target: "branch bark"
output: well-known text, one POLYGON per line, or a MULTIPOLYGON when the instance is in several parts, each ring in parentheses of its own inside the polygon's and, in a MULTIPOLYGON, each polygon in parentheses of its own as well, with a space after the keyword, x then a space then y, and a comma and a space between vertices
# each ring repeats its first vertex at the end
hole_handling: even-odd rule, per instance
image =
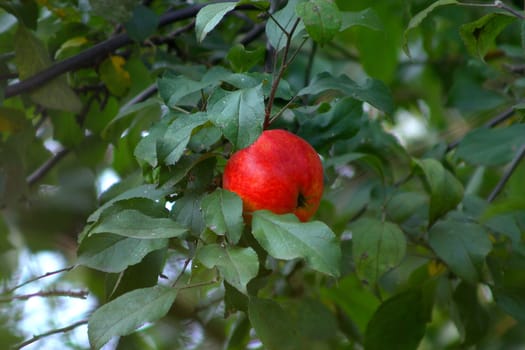
MULTIPOLYGON (((5 90, 5 98, 9 98, 32 90, 39 87, 57 77, 67 72, 74 71, 92 64, 97 58, 102 57, 122 47, 132 43, 132 39, 125 33, 121 33, 84 51, 77 55, 58 62, 46 69, 18 83, 7 86, 5 90)), ((162 15, 159 21, 159 28, 175 22, 184 20, 195 16, 204 5, 200 4, 190 6, 183 9, 168 12, 162 15)))

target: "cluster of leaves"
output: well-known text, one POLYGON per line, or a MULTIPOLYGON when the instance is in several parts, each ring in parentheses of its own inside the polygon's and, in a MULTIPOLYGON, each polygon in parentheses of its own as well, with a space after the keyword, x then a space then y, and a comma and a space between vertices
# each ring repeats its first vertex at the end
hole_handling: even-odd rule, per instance
MULTIPOLYGON (((0 73, 10 74, 14 64, 21 83, 0 85, 5 97, 0 112, 1 147, 0 200, 24 232, 43 229, 49 203, 63 203, 74 190, 76 207, 52 211, 80 217, 85 226, 78 239, 77 264, 89 268, 91 288, 103 304, 89 317, 88 331, 91 347, 99 348, 118 335, 122 347, 154 333, 150 327, 132 335, 141 326, 169 316, 194 321, 228 349, 241 349, 260 340, 265 349, 322 349, 363 347, 367 349, 415 349, 419 346, 508 346, 523 340, 525 293, 523 287, 525 210, 522 160, 525 149, 520 97, 523 92, 523 13, 500 2, 477 7, 452 0, 403 2, 395 1, 371 5, 364 1, 299 0, 279 1, 242 0, 190 5, 181 4, 159 16, 164 4, 138 4, 134 1, 92 1, 90 10, 59 2, 45 2, 46 16, 39 18, 35 2, 0 2, 15 29, 7 32, 14 55, 0 56, 0 73), (292 215, 276 215, 267 211, 256 212, 248 225, 243 220, 241 198, 219 186, 223 167, 230 154, 251 144, 266 127, 290 129, 311 143, 323 158, 327 188, 316 220, 302 224, 292 215), (42 129, 63 146, 60 157, 73 153, 75 159, 59 173, 63 183, 55 192, 29 188, 44 177, 37 164, 47 153, 43 146, 42 129), (417 147, 403 144, 387 130, 402 108, 427 117, 432 129, 417 147), (123 179, 100 196, 101 205, 94 211, 93 177, 77 169, 100 171, 109 148, 112 154, 111 166, 123 179), (17 87, 54 68, 70 74, 32 86, 28 98, 17 96, 17 87), (77 62, 100 47, 104 54, 93 69, 78 69, 94 62, 77 62), (120 32, 101 44, 88 48, 92 42, 107 36, 108 22, 120 23, 120 32), (443 340, 440 334, 451 323, 459 333, 451 340, 443 340), (36 210, 19 206, 27 195, 36 203, 36 210), (464 131, 459 141, 446 142, 460 126, 464 131), (173 33, 162 29, 173 21, 183 23, 173 33), (412 60, 399 62, 402 47, 412 60), (390 16, 400 12, 416 14, 409 18, 390 16), (216 321, 221 329, 217 336, 211 328, 216 321), (55 30, 45 38, 45 25, 55 30), (130 43, 130 50, 114 51, 130 43), (50 51, 59 62, 53 67, 50 51), (35 214, 32 224, 23 218, 35 214), (443 134, 432 139, 434 129, 443 134)), ((61 229, 75 232, 77 221, 62 222, 61 229)), ((11 249, 11 242, 0 235, 0 252, 11 249)))

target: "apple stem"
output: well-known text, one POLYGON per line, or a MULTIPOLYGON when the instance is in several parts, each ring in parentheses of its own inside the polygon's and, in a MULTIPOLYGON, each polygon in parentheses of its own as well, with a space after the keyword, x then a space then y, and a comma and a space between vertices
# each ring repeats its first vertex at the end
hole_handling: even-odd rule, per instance
MULTIPOLYGON (((270 19, 274 21, 277 25, 283 32, 286 37, 286 45, 285 45, 281 63, 281 65, 277 74, 274 78, 272 84, 269 97, 265 111, 265 117, 263 127, 263 129, 267 129, 271 122, 271 113, 276 94, 280 81, 284 75, 284 74, 290 63, 296 56, 299 50, 296 51, 291 59, 289 61, 288 58, 289 52, 291 45, 293 33, 294 33, 300 21, 299 17, 293 25, 289 33, 279 24, 271 14, 270 19)), ((301 46, 304 44, 304 40, 301 46)), ((278 55, 278 52, 275 53, 278 55)))

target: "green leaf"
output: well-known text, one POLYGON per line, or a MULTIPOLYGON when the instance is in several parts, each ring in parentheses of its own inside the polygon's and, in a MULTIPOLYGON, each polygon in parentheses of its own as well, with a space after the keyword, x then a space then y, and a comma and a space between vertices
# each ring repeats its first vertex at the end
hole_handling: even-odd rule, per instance
POLYGON ((229 315, 233 314, 238 311, 247 312, 248 302, 248 296, 242 293, 236 288, 234 287, 226 281, 224 281, 224 301, 225 313, 226 317, 229 315))
POLYGON ((251 324, 266 350, 288 350, 297 349, 297 343, 298 333, 289 314, 276 302, 269 299, 262 299, 251 297, 248 306, 248 314, 251 324))
POLYGON ((350 274, 342 279, 334 286, 329 289, 321 289, 321 296, 336 303, 357 326, 360 332, 364 332, 369 322, 380 303, 376 296, 366 287, 363 284, 354 274, 350 274))
POLYGON ((171 122, 172 122, 172 118, 168 117, 163 117, 160 121, 156 123, 148 130, 148 134, 139 141, 134 151, 134 155, 138 160, 143 161, 154 167, 158 166, 157 145, 162 138, 166 132, 166 130, 171 122))
POLYGON ((157 119, 156 116, 161 116, 161 104, 159 100, 154 98, 150 98, 145 101, 134 104, 127 104, 122 107, 114 117, 104 128, 101 133, 103 138, 113 138, 117 139, 121 138, 123 132, 136 122, 142 118, 149 121, 157 119))
POLYGON ((90 4, 94 14, 98 15, 113 23, 123 23, 130 19, 132 15, 133 9, 141 2, 138 0, 90 0, 89 4, 90 4))
POLYGON ((0 1, 0 7, 17 18, 22 24, 30 29, 36 30, 37 26, 39 11, 38 5, 36 1, 22 1, 0 1))
POLYGON ((154 322, 163 317, 170 309, 177 295, 177 289, 167 287, 158 285, 153 287, 137 289, 122 295, 97 309, 89 318, 88 327, 88 335, 91 346, 97 349, 101 348, 105 344, 113 337, 127 335, 131 333, 144 324, 150 322, 154 322))
POLYGON ((154 11, 147 7, 143 5, 138 5, 133 11, 131 19, 124 24, 126 31, 130 37, 134 40, 138 42, 142 42, 156 31, 159 21, 159 17, 154 11))
POLYGON ((330 41, 339 31, 342 23, 342 16, 336 4, 329 0, 309 0, 297 4, 295 9, 297 14, 302 20, 309 35, 313 40, 321 45, 323 45, 330 41))
POLYGON ((231 244, 236 244, 241 237, 244 226, 244 222, 242 214, 243 210, 243 205, 242 201, 235 193, 222 189, 218 189, 204 198, 202 202, 202 210, 207 226, 214 232, 219 235, 226 235, 228 238, 231 244))
POLYGON ((161 97, 169 107, 174 107, 185 97, 213 85, 212 82, 206 81, 196 81, 181 75, 175 76, 171 74, 165 74, 157 82, 159 93, 161 97))
POLYGON ((94 269, 106 272, 120 272, 124 270, 129 266, 139 263, 147 254, 155 250, 161 249, 166 247, 168 243, 168 239, 144 239, 128 238, 123 236, 111 234, 97 234, 83 239, 78 249, 77 256, 77 263, 94 269))
POLYGON ((455 274, 469 282, 474 283, 480 281, 480 272, 484 263, 485 258, 492 248, 492 244, 487 233, 483 227, 477 224, 469 222, 464 222, 457 220, 450 219, 438 222, 429 230, 429 244, 435 252, 448 266, 455 274))
POLYGON ((259 267, 259 261, 256 253, 251 247, 245 248, 223 246, 216 244, 209 244, 197 249, 196 258, 209 268, 217 267, 222 277, 230 284, 243 293, 247 294, 246 284, 257 275, 259 267))
POLYGON ((463 138, 459 144, 456 152, 457 156, 469 163, 477 165, 494 166, 506 164, 514 158, 516 152, 525 142, 523 135, 525 135, 525 124, 515 124, 507 127, 497 128, 480 128, 472 130, 463 138))
POLYGON ((345 75, 342 75, 337 78, 325 72, 318 75, 309 85, 298 92, 299 96, 310 94, 316 95, 326 91, 334 90, 342 93, 346 96, 349 96, 361 101, 366 102, 386 113, 391 114, 394 108, 392 97, 386 85, 379 80, 368 78, 360 85, 345 75))
MULTIPOLYGON (((298 111, 297 113, 300 124, 298 134, 306 139, 316 149, 324 149, 328 147, 332 147, 335 142, 341 140, 347 140, 355 136, 359 131, 362 123, 363 109, 362 102, 350 97, 346 97, 336 101, 328 112, 322 113, 315 111, 308 115, 303 117, 298 111)), ((326 162, 333 162, 334 160, 331 156, 326 162)), ((331 163, 327 163, 326 166, 331 163)))
POLYGON ((89 234, 106 233, 111 233, 132 238, 148 239, 169 238, 181 236, 188 231, 183 227, 171 218, 154 217, 147 215, 139 210, 133 209, 123 209, 119 210, 111 210, 102 214, 98 223, 90 230, 89 234))
POLYGON ((101 206, 88 217, 87 222, 95 222, 99 220, 100 216, 107 208, 111 206, 116 202, 132 198, 146 198, 154 201, 159 200, 169 193, 169 190, 156 188, 156 185, 150 184, 145 184, 130 189, 120 194, 109 200, 101 206))
POLYGON ((84 36, 78 36, 69 39, 65 41, 55 53, 54 58, 55 60, 59 60, 67 58, 79 53, 79 52, 89 44, 89 40, 84 36))
POLYGON ((253 88, 249 88, 230 92, 210 106, 208 114, 210 119, 217 127, 221 128, 226 138, 232 142, 236 149, 244 148, 250 145, 258 138, 262 131, 262 127, 264 120, 264 98, 261 84, 253 88))
POLYGON ((285 309, 291 316, 300 337, 301 345, 298 349, 306 349, 310 348, 315 349, 324 346, 337 337, 338 324, 334 314, 321 300, 305 297, 285 304, 285 309))
POLYGON ((166 130, 164 135, 158 142, 156 151, 159 162, 166 165, 174 165, 180 158, 183 154, 195 128, 204 124, 208 121, 208 116, 202 112, 196 112, 198 113, 187 115, 179 115, 166 130))
POLYGON ((418 289, 406 291, 392 297, 380 305, 368 325, 365 336, 364 347, 368 350, 416 350, 425 333, 426 323, 430 321, 432 308, 425 301, 424 293, 418 289))
POLYGON ((362 218, 351 225, 352 235, 352 253, 358 276, 371 284, 376 283, 379 278, 386 272, 398 265, 405 257, 407 241, 404 235, 397 225, 392 223, 368 218, 362 218))
MULTIPOLYGON (((266 35, 271 46, 278 52, 286 46, 287 41, 287 37, 286 33, 290 33, 295 24, 299 19, 294 8, 303 0, 289 0, 285 7, 273 14, 271 18, 267 21, 265 31, 266 29, 266 35), (287 32, 283 33, 283 28, 287 32)), ((304 22, 299 22, 292 36, 292 40, 300 35, 304 28, 304 22)))
POLYGON ((292 214, 277 215, 265 210, 257 211, 253 214, 252 228, 252 233, 261 246, 272 256, 278 259, 290 260, 297 258, 305 259, 306 263, 313 269, 336 277, 340 276, 341 252, 340 246, 334 234, 328 226, 321 222, 317 221, 302 223, 292 214))
POLYGON ((421 160, 415 160, 416 165, 421 169, 424 175, 424 178, 429 187, 430 192, 429 223, 430 226, 439 218, 457 206, 461 201, 463 197, 463 187, 459 180, 447 170, 443 166, 441 163, 434 159, 425 159, 421 160))
POLYGON ((268 0, 239 0, 238 3, 238 5, 251 5, 261 10, 267 10, 270 6, 270 1, 268 0))
POLYGON ((80 144, 84 138, 84 131, 72 113, 64 112, 53 111, 49 113, 53 124, 53 135, 54 139, 60 142, 64 147, 72 148, 80 144))
POLYGON ((410 54, 408 46, 408 33, 420 25, 423 20, 435 9, 442 6, 454 4, 459 4, 457 0, 439 0, 434 2, 429 6, 412 17, 404 33, 403 37, 403 50, 410 58, 410 54))
POLYGON ((493 287, 492 291, 495 300, 498 306, 504 311, 520 322, 525 322, 525 299, 523 291, 519 290, 507 290, 495 287, 493 287))
POLYGON ((418 192, 401 192, 393 195, 387 204, 386 209, 387 214, 389 219, 395 222, 399 223, 404 221, 408 219, 418 211, 424 208, 428 205, 428 201, 427 197, 424 193, 418 192))
POLYGON ((462 25, 460 29, 461 38, 462 38, 470 54, 483 60, 486 54, 494 45, 495 38, 499 35, 500 32, 517 19, 516 17, 505 13, 490 13, 473 22, 462 25))
MULTIPOLYGON (((19 26, 15 36, 15 59, 20 79, 24 80, 49 67, 52 63, 47 50, 44 45, 33 33, 21 26, 19 26)), ((30 94, 31 98, 37 103, 48 108, 78 113, 82 108, 82 104, 80 100, 73 90, 68 85, 65 76, 60 76, 45 84, 45 85, 34 90, 30 94)))
POLYGON ((380 19, 375 11, 371 7, 366 9, 358 12, 342 12, 342 18, 341 31, 345 30, 354 26, 360 26, 379 31, 383 31, 384 27, 380 19))
POLYGON ((198 13, 196 17, 195 28, 197 40, 200 42, 202 42, 209 32, 213 30, 219 23, 226 14, 231 11, 237 6, 237 2, 223 2, 225 3, 210 4, 202 8, 198 13))
POLYGON ((264 47, 259 47, 254 50, 248 50, 241 44, 236 44, 230 48, 226 57, 233 71, 238 72, 246 72, 248 71, 263 60, 265 55, 266 51, 264 47))
POLYGON ((488 330, 489 324, 489 315, 487 311, 480 303, 478 299, 477 286, 469 284, 463 281, 459 284, 454 292, 453 297, 456 308, 457 307, 461 323, 462 324, 458 325, 464 334, 463 346, 470 346, 475 344, 485 335, 488 330))

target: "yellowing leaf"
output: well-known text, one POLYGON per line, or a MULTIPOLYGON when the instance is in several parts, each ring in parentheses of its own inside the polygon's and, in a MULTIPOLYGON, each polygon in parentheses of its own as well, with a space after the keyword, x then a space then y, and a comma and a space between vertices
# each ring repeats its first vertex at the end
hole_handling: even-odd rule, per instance
POLYGON ((106 85, 110 92, 115 95, 120 96, 124 95, 130 86, 131 84, 130 73, 123 68, 126 62, 124 58, 120 56, 111 56, 103 62, 100 66, 99 71, 99 75, 101 79, 106 85))
MULTIPOLYGON (((32 76, 51 65, 52 62, 44 45, 34 34, 21 25, 19 27, 15 37, 15 60, 20 78, 23 80, 32 76)), ((43 86, 32 91, 30 95, 33 101, 47 108, 60 110, 78 113, 82 109, 82 104, 80 100, 74 92, 68 85, 64 76, 59 76, 43 86)))
POLYGON ((447 268, 445 264, 438 260, 434 260, 430 261, 427 268, 428 270, 429 275, 433 277, 438 275, 444 272, 446 269, 447 268))
POLYGON ((18 131, 22 129, 26 120, 25 115, 22 111, 17 109, 5 107, 0 107, 0 132, 13 132, 18 131))
POLYGON ((82 36, 83 37, 74 37, 64 42, 58 50, 56 51, 55 55, 55 59, 61 57, 64 52, 69 49, 79 48, 80 47, 87 43, 88 43, 88 41, 86 37, 82 36))

